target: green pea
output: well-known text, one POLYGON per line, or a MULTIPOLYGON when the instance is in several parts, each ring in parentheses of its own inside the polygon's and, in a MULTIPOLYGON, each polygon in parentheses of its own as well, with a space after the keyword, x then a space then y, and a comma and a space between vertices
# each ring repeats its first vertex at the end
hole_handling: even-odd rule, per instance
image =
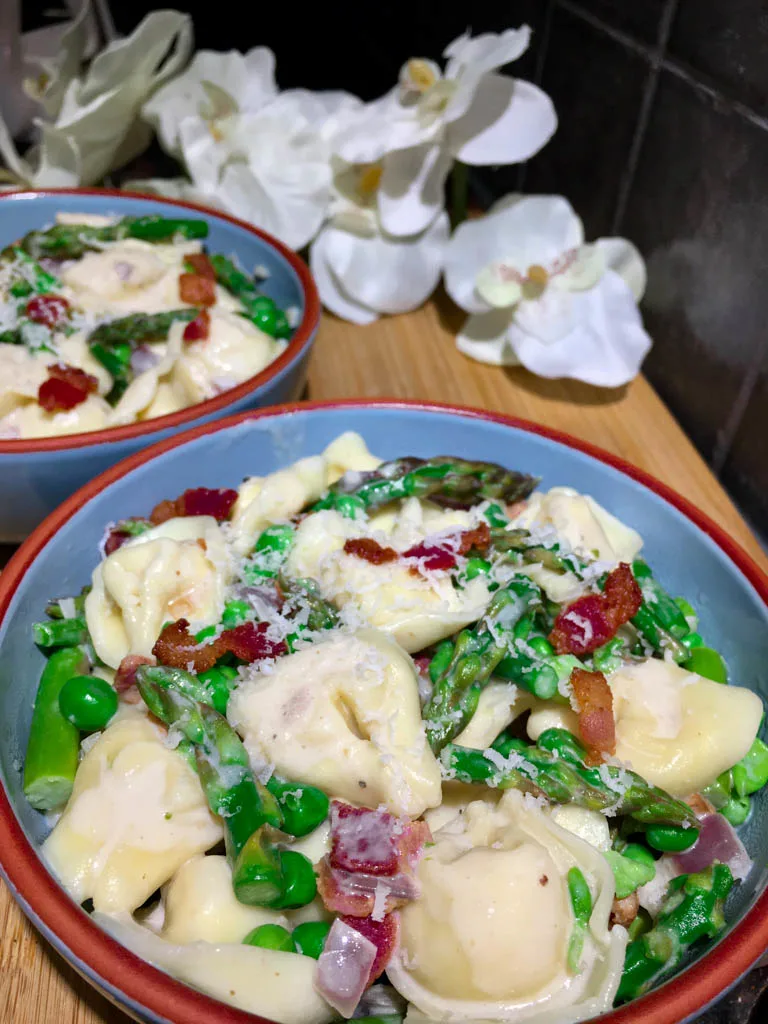
POLYGON ((761 740, 757 738, 744 758, 733 767, 732 772, 733 786, 738 797, 743 797, 755 792, 768 783, 768 746, 761 740))
POLYGON ((526 640, 533 626, 533 616, 526 614, 519 619, 513 628, 513 634, 514 639, 519 639, 526 640))
POLYGON ((317 960, 323 950, 326 939, 331 927, 329 923, 322 921, 304 922, 297 926, 291 935, 299 953, 317 960))
POLYGON ((651 852, 648 848, 637 843, 629 843, 620 851, 623 856, 641 863, 645 864, 650 867, 655 867, 656 860, 651 852))
POLYGON ((474 556, 468 559, 465 569, 464 575, 467 581, 482 575, 487 575, 490 571, 491 567, 491 563, 485 559, 474 556))
POLYGON ((504 527, 510 522, 500 505, 495 503, 487 506, 483 514, 491 527, 504 527))
POLYGON ((217 631, 217 625, 211 625, 202 629, 197 633, 195 635, 196 642, 199 643, 215 635, 217 631))
POLYGON ((289 782, 272 775, 266 784, 268 791, 277 799, 283 818, 282 830, 288 834, 299 837, 306 835, 325 820, 329 812, 329 800, 325 793, 313 786, 289 782))
POLYGON ((750 796, 744 796, 742 797, 734 797, 720 809, 720 813, 735 827, 742 825, 748 818, 751 808, 750 796))
POLYGON ((18 298, 28 297, 33 291, 32 285, 27 281, 22 279, 15 282, 10 286, 10 294, 18 298))
POLYGON ((256 928, 249 933, 243 941, 244 944, 274 950, 295 953, 296 947, 293 937, 284 927, 276 924, 266 924, 256 928))
POLYGON ((255 310, 249 313, 249 319, 263 332, 272 337, 276 336, 278 312, 273 302, 271 308, 266 306, 258 310, 255 310))
POLYGON ((282 875, 282 890, 280 895, 269 905, 276 909, 291 909, 304 906, 313 900, 317 892, 316 881, 313 866, 307 857, 296 851, 285 850, 280 853, 280 863, 282 875))
POLYGON ((234 627, 246 620, 250 612, 250 606, 247 602, 240 600, 233 600, 226 602, 222 616, 222 623, 228 627, 234 627))
POLYGON ((260 535, 254 547, 254 551, 273 550, 283 552, 287 551, 292 545, 294 537, 294 528, 286 524, 268 526, 260 535))
POLYGON ((581 923, 586 923, 590 918, 592 911, 592 899, 589 887, 583 874, 579 868, 573 866, 567 873, 567 884, 573 912, 575 919, 581 923))
POLYGON ((691 651, 690 656, 683 664, 684 668, 706 678, 722 684, 727 683, 728 674, 725 662, 721 655, 713 649, 705 647, 694 647, 691 651))
POLYGON ((247 302, 247 307, 249 312, 258 313, 267 310, 272 311, 277 308, 273 300, 269 297, 265 295, 261 295, 253 297, 248 297, 247 302))
POLYGON ((641 907, 636 917, 629 926, 628 931, 630 941, 637 939, 642 935, 651 930, 653 923, 651 916, 645 909, 641 907))
POLYGON ((621 665, 622 660, 620 655, 624 648, 625 644, 621 638, 615 637, 604 645, 596 650, 593 655, 593 666, 596 671, 605 673, 609 673, 617 670, 621 665))
POLYGON ((553 657, 549 661, 549 667, 553 669, 559 682, 569 680, 574 668, 584 668, 583 664, 576 656, 569 654, 553 657))
POLYGON ((278 309, 275 320, 275 336, 276 338, 285 340, 291 337, 292 331, 286 315, 283 310, 278 309))
POLYGON ((554 649, 547 639, 542 636, 537 636, 528 639, 528 646, 532 648, 539 657, 543 658, 549 658, 554 656, 554 649))
POLYGON ((230 694, 230 684, 237 676, 237 670, 230 666, 220 665, 199 674, 198 679, 204 684, 210 703, 220 714, 225 715, 230 694))
POLYGON ((702 648, 704 645, 703 639, 699 633, 695 632, 692 632, 681 638, 681 642, 690 650, 696 648, 702 648))
POLYGON ((450 665, 453 658, 454 650, 454 644, 449 640, 445 640, 439 643, 429 665, 428 671, 432 683, 435 685, 450 665))
POLYGON ((116 692, 106 681, 94 676, 74 676, 65 683, 59 694, 59 707, 65 718, 83 732, 93 732, 104 728, 117 711, 118 699, 116 692))
POLYGON ((671 826, 654 825, 646 829, 646 840, 651 847, 662 852, 682 852, 692 847, 698 838, 699 830, 693 827, 686 828, 671 826))

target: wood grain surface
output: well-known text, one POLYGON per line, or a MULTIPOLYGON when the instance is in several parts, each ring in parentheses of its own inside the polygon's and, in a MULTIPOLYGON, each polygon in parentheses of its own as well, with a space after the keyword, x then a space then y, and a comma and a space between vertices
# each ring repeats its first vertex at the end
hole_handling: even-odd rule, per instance
MULTIPOLYGON (((516 368, 509 370, 474 363, 457 353, 453 339, 461 317, 447 301, 440 300, 414 313, 386 319, 362 329, 325 315, 311 363, 307 398, 316 399, 354 397, 399 397, 451 402, 507 413, 566 431, 621 456, 669 484, 712 517, 766 569, 768 560, 733 504, 647 381, 641 377, 620 389, 599 389, 571 381, 545 381, 516 368)), ((90 988, 30 927, 4 887, 0 888, 0 1012, 1 1024, 127 1024, 128 1018, 90 988)))

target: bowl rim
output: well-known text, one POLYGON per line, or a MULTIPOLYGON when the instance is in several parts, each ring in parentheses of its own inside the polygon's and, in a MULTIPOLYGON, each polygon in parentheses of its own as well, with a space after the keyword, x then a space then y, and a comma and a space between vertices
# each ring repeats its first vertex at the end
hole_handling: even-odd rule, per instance
MULTIPOLYGON (((69 956, 81 962, 100 981, 161 1020, 182 1024, 250 1024, 267 1019, 233 1008, 174 979, 126 949, 99 928, 59 886, 26 836, 14 813, 4 786, 0 786, 0 867, 27 910, 59 939, 69 956)), ((46 518, 23 543, 0 576, 0 624, 27 569, 50 540, 84 503, 98 496, 107 486, 159 455, 206 434, 215 433, 252 420, 262 420, 318 410, 384 410, 449 414, 497 424, 540 436, 586 454, 641 483, 685 515, 720 547, 768 606, 768 575, 725 530, 688 500, 649 473, 597 446, 555 429, 501 413, 447 403, 391 398, 376 398, 287 403, 253 410, 210 422, 153 444, 116 464, 79 489, 46 518)), ((749 969, 768 947, 768 892, 766 888, 728 935, 684 972, 631 1003, 600 1016, 603 1024, 679 1024, 717 999, 749 969)))
POLYGON ((178 428, 199 418, 215 414, 267 384, 307 353, 319 325, 321 306, 318 290, 308 266, 295 252, 269 233, 225 212, 187 201, 127 190, 90 188, 42 188, 0 193, 0 202, 24 201, 61 196, 89 196, 146 200, 169 205, 194 212, 208 219, 214 218, 229 223, 268 244, 288 263, 298 279, 304 297, 304 312, 301 320, 283 352, 260 372, 221 394, 159 417, 93 431, 28 439, 0 440, 0 455, 23 455, 40 452, 51 452, 143 438, 156 432, 178 428))

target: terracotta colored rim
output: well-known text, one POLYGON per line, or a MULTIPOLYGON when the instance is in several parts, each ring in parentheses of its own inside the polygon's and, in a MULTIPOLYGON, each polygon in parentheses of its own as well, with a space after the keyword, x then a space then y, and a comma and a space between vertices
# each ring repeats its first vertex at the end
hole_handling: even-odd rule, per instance
MULTIPOLYGON (((262 1019, 225 1005, 187 987, 154 968, 105 935, 57 885, 26 838, 3 788, 0 792, 0 862, 10 882, 36 915, 79 961, 103 981, 146 1010, 175 1024, 249 1024, 262 1019)), ((25 573, 49 540, 81 507, 115 481, 157 456, 202 435, 218 432, 243 422, 324 409, 413 411, 444 413, 508 426, 550 439, 586 454, 641 483, 683 513, 723 550, 768 605, 768 577, 744 550, 727 535, 723 529, 691 503, 651 475, 609 452, 559 431, 505 415, 445 404, 383 399, 296 403, 271 407, 221 419, 160 442, 120 462, 77 491, 43 521, 20 548, 0 577, 0 623, 25 573)), ((599 1017, 604 1024, 677 1024, 705 1007, 738 980, 768 947, 768 894, 767 890, 719 945, 683 974, 629 1005, 599 1017)))
POLYGON ((319 324, 321 306, 316 286, 308 267, 295 253, 274 237, 246 222, 228 214, 186 201, 165 198, 155 195, 111 189, 45 189, 0 193, 0 201, 9 202, 39 197, 74 196, 91 196, 146 200, 173 206, 195 213, 209 220, 219 220, 233 225, 267 243, 289 264, 299 280, 304 300, 304 313, 301 321, 284 351, 262 371, 233 388, 214 397, 169 414, 144 421, 83 433, 33 439, 0 440, 0 455, 14 455, 65 450, 144 437, 160 431, 181 427, 199 418, 215 414, 267 384, 307 352, 319 324))

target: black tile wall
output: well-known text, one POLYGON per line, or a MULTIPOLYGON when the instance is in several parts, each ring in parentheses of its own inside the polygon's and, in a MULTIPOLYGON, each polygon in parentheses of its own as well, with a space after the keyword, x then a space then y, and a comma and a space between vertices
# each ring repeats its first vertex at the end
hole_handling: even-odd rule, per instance
POLYGON ((588 238, 609 234, 624 172, 628 161, 649 69, 644 59, 570 12, 556 7, 552 19, 541 84, 554 101, 559 120, 557 133, 547 146, 528 163, 524 183, 526 192, 565 194, 582 218, 588 238))
POLYGON ((768 6, 764 0, 681 0, 673 23, 669 43, 669 55, 684 61, 695 71, 708 75, 716 84, 726 87, 742 102, 752 105, 761 113, 768 113, 768 6))
POLYGON ((668 0, 578 0, 578 3, 572 5, 601 18, 608 24, 634 35, 643 42, 655 43, 668 0))
POLYGON ((668 71, 662 70, 622 228, 646 256, 649 282, 644 307, 646 323, 656 343, 644 366, 647 374, 707 458, 717 460, 727 442, 730 415, 736 410, 744 378, 765 344, 766 300, 765 280, 768 273, 768 134, 668 71))
POLYGON ((768 357, 764 356, 761 370, 735 436, 729 458, 724 467, 723 482, 737 496, 756 529, 768 534, 768 357))

